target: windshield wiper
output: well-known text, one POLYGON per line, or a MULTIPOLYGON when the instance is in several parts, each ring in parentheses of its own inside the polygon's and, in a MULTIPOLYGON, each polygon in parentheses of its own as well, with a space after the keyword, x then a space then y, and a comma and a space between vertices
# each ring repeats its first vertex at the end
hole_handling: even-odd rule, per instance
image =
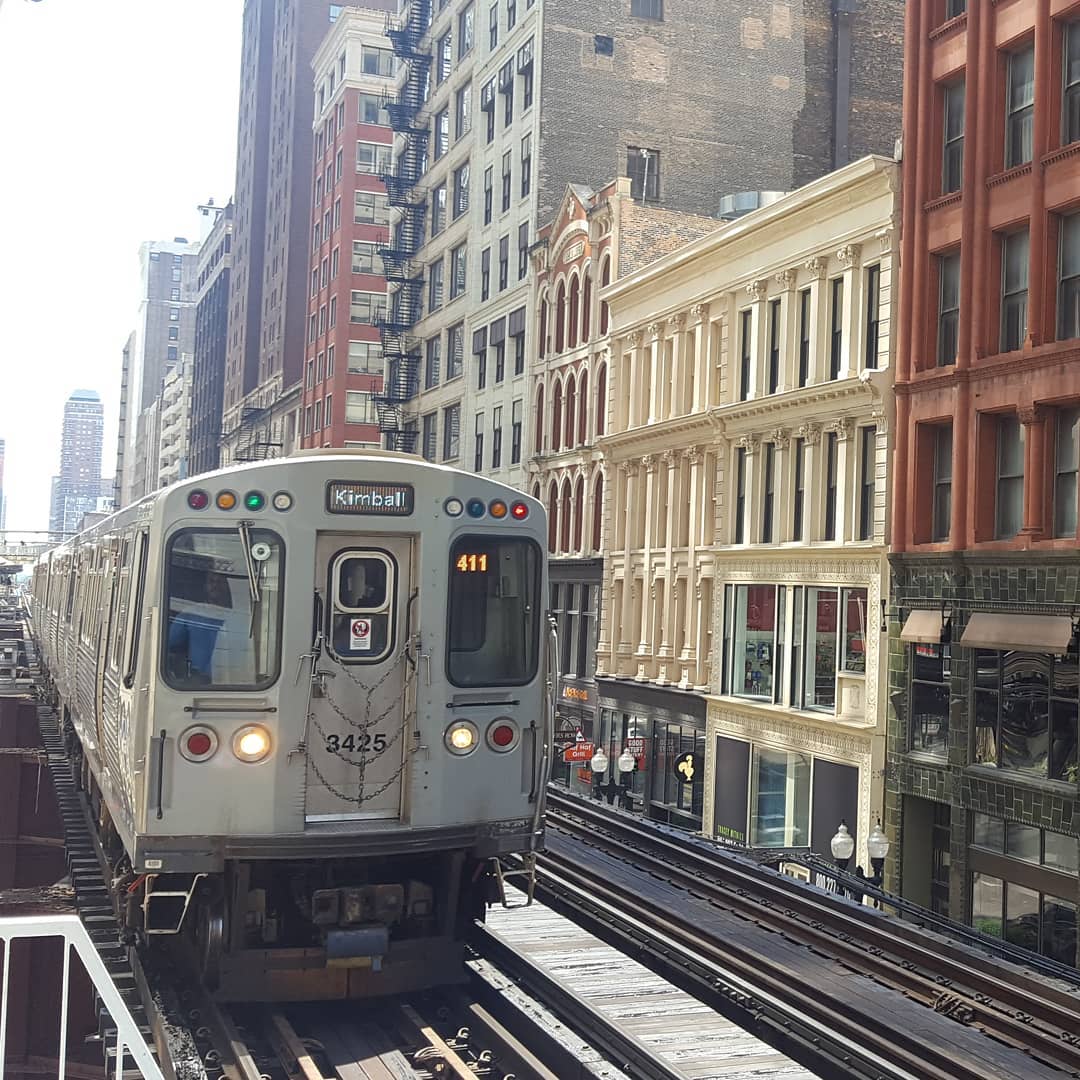
POLYGON ((241 521, 238 525, 238 531, 242 541, 244 558, 248 579, 250 595, 253 605, 258 604, 261 598, 258 569, 251 550, 252 545, 251 538, 251 523, 247 521, 241 521))

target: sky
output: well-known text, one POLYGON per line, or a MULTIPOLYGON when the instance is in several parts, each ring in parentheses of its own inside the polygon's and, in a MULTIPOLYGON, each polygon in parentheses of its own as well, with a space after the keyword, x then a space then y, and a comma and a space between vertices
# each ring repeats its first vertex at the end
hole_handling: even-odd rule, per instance
POLYGON ((63 403, 75 388, 98 390, 105 405, 104 476, 114 473, 122 348, 136 320, 138 300, 138 248, 145 240, 199 239, 201 228, 197 206, 212 197, 220 206, 231 196, 234 182, 242 0, 0 0, 0 375, 0 439, 6 440, 5 487, 8 531, 46 529, 51 478, 58 470, 63 403))

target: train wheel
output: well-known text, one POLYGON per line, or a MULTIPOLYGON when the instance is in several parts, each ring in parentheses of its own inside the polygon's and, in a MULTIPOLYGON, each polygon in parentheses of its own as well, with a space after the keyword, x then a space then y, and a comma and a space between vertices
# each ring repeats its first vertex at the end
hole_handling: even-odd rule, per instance
POLYGON ((204 987, 211 991, 218 988, 220 981, 221 959, 224 946, 225 920, 225 901, 217 889, 215 894, 202 898, 199 908, 199 916, 197 926, 197 945, 200 976, 204 987))

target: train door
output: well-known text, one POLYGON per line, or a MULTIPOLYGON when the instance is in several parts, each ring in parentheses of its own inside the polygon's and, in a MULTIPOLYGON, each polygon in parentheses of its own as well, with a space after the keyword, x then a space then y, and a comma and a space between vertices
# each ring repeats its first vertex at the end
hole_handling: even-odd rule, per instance
POLYGON ((307 728, 307 780, 305 814, 308 822, 372 819, 397 819, 401 813, 402 782, 412 730, 414 660, 408 651, 411 601, 414 577, 414 544, 411 538, 348 534, 320 534, 317 541, 314 632, 315 643, 307 728))

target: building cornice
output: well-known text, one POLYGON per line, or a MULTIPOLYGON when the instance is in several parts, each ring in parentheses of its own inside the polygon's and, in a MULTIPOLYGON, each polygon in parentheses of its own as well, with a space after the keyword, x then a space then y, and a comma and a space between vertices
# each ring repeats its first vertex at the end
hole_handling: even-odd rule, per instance
POLYGON ((964 383, 973 383, 1015 375, 1020 377, 1052 367, 1080 362, 1080 345, 1073 343, 1052 342, 1046 344, 1008 353, 1002 353, 977 359, 972 366, 965 368, 948 367, 927 369, 906 382, 895 382, 893 389, 898 396, 910 397, 926 392, 950 389, 964 383))
POLYGON ((671 444, 676 442, 689 446, 715 439, 720 432, 720 427, 711 412, 693 414, 652 423, 646 427, 636 427, 598 439, 596 445, 606 459, 613 461, 634 460, 651 451, 660 452, 673 448, 671 444))

